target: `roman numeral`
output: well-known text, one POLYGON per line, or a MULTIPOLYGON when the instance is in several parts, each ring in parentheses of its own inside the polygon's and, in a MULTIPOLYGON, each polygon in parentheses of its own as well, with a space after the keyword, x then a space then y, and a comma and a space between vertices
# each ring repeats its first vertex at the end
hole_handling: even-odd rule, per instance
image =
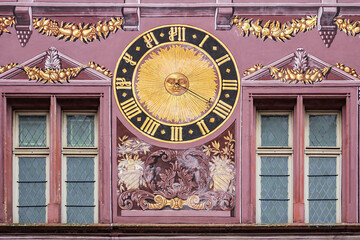
POLYGON ((174 141, 180 141, 184 140, 182 138, 182 127, 176 127, 172 126, 171 129, 171 139, 169 140, 174 141))
POLYGON ((222 89, 225 90, 237 90, 238 85, 238 81, 236 80, 227 80, 223 79, 222 85, 222 89))
POLYGON ((203 135, 204 135, 210 132, 204 121, 205 120, 202 120, 196 123, 200 130, 203 135))
POLYGON ((120 104, 124 112, 129 119, 130 119, 137 115, 141 113, 141 111, 139 107, 137 105, 134 99, 135 98, 131 98, 121 103, 120 104))
POLYGON ((116 88, 116 90, 121 89, 131 89, 131 81, 126 81, 126 79, 124 78, 116 78, 115 84, 116 88))
POLYGON ((146 117, 146 118, 140 129, 148 134, 152 136, 154 136, 155 133, 160 125, 160 124, 153 120, 148 117, 146 117))
POLYGON ((156 45, 160 44, 159 43, 155 37, 153 33, 154 32, 151 32, 143 36, 144 42, 145 42, 147 47, 150 48, 154 47, 153 46, 152 42, 156 43, 154 44, 156 45))
POLYGON ((218 65, 219 66, 226 62, 230 61, 230 58, 228 54, 225 55, 217 59, 216 60, 216 61, 218 65))
POLYGON ((185 41, 185 32, 186 28, 184 27, 171 27, 169 33, 169 40, 171 41, 175 41, 175 36, 177 36, 177 41, 185 41))
POLYGON ((230 112, 232 108, 232 106, 226 103, 221 100, 220 100, 214 109, 213 112, 219 116, 224 119, 227 117, 230 112))
POLYGON ((201 47, 202 48, 204 44, 209 37, 209 35, 206 35, 203 39, 199 45, 199 47, 201 47))
POLYGON ((133 66, 137 65, 136 64, 135 60, 134 62, 133 59, 133 55, 132 57, 129 53, 125 53, 124 57, 122 58, 124 59, 126 63, 128 63, 133 66))

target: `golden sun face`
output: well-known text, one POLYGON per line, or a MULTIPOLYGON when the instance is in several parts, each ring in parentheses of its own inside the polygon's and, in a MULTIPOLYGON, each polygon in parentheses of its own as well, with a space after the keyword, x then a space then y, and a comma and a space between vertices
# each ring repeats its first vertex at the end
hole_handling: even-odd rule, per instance
POLYGON ((213 62, 205 53, 186 44, 168 44, 156 48, 148 54, 144 56, 134 77, 135 88, 134 91, 137 100, 143 109, 159 121, 166 123, 179 124, 188 123, 194 121, 212 108, 214 101, 217 97, 219 89, 219 75, 213 62))
POLYGON ((180 95, 184 94, 189 88, 189 81, 187 77, 184 74, 175 72, 177 73, 171 73, 165 80, 164 85, 166 89, 170 94, 179 96, 180 95))

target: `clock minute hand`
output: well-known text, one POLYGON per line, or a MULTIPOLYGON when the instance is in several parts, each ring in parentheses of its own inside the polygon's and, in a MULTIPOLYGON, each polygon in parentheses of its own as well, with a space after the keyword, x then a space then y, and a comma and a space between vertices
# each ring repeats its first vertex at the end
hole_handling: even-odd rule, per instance
POLYGON ((199 98, 209 104, 211 103, 211 98, 209 99, 207 99, 193 91, 188 88, 185 87, 180 85, 181 84, 175 83, 175 85, 179 86, 184 89, 185 89, 191 93, 195 96, 199 98))

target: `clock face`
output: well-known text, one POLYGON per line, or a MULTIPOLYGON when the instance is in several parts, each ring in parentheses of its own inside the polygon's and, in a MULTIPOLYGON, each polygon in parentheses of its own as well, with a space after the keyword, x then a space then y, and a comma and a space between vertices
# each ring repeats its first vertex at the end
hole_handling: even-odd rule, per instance
POLYGON ((209 135, 221 126, 229 118, 235 107, 239 95, 240 81, 236 64, 230 52, 218 39, 203 30, 187 25, 169 25, 159 27, 146 32, 135 39, 125 50, 119 60, 114 75, 114 87, 115 97, 119 108, 127 120, 138 130, 149 137, 166 142, 191 142, 209 135))

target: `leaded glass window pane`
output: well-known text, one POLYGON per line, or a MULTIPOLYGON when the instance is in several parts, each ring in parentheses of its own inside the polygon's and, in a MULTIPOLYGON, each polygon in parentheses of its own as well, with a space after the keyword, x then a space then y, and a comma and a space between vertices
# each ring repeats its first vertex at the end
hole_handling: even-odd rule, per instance
POLYGON ((261 157, 261 171, 260 175, 261 181, 261 190, 260 194, 261 208, 261 223, 288 223, 288 206, 289 202, 288 195, 288 186, 289 182, 288 167, 288 157, 261 157))
POLYGON ((19 142, 19 147, 46 147, 46 116, 32 115, 20 115, 18 125, 19 123, 19 134, 18 138, 19 142))
POLYGON ((289 116, 287 115, 261 115, 261 146, 288 146, 288 138, 289 120, 289 116))
POLYGON ((309 223, 331 223, 336 222, 336 202, 338 201, 336 188, 337 184, 336 161, 336 157, 309 157, 309 184, 308 188, 309 194, 308 198, 309 204, 309 223))
POLYGON ((335 223, 336 221, 336 200, 326 200, 328 201, 322 200, 324 201, 309 201, 309 222, 312 223, 335 223))
POLYGON ((337 115, 310 115, 309 118, 309 142, 310 146, 323 147, 332 147, 338 145, 336 144, 337 136, 337 115))
POLYGON ((288 201, 261 201, 261 223, 288 223, 288 201))
POLYGON ((19 164, 18 187, 18 205, 19 223, 46 223, 46 158, 42 157, 19 157, 19 164))
POLYGON ((70 147, 94 147, 95 131, 95 116, 93 115, 67 115, 67 146, 70 147))
POLYGON ((94 208, 92 207, 86 207, 80 206, 82 207, 76 206, 78 207, 67 207, 67 223, 93 223, 94 221, 94 208))
POLYGON ((95 182, 95 174, 94 157, 67 157, 67 164, 66 187, 67 194, 66 201, 66 205, 67 223, 90 223, 94 222, 95 196, 94 198, 95 182))

